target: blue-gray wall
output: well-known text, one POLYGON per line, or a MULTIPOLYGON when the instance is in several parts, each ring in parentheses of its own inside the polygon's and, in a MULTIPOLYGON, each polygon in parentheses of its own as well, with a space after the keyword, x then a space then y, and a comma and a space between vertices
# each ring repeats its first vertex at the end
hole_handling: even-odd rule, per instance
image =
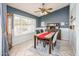
POLYGON ((68 27, 69 25, 69 6, 63 8, 53 12, 52 13, 45 16, 39 17, 37 17, 28 13, 17 9, 9 6, 7 6, 7 12, 9 12, 21 15, 28 17, 35 18, 36 20, 36 27, 40 27, 41 26, 41 22, 44 21, 46 23, 44 24, 51 23, 58 23, 65 22, 66 23, 65 26, 60 26, 63 27, 68 27))
POLYGON ((41 25, 41 23, 40 16, 37 20, 37 27, 40 27, 41 25))
POLYGON ((38 25, 39 21, 38 20, 39 18, 26 12, 20 10, 12 7, 11 6, 7 6, 7 12, 13 13, 14 15, 14 13, 17 14, 28 17, 36 19, 36 27, 40 26, 38 25))
POLYGON ((65 26, 60 26, 63 27, 68 27, 69 25, 69 6, 68 6, 66 7, 65 7, 54 12, 45 16, 40 17, 41 22, 44 21, 46 23, 44 24, 51 23, 58 23, 65 22, 66 23, 65 26))

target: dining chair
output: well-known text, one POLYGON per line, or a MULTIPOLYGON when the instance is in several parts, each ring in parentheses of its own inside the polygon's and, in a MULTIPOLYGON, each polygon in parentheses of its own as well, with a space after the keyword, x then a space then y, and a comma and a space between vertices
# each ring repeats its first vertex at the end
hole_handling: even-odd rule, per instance
POLYGON ((36 34, 39 34, 40 32, 40 30, 36 30, 36 34))
POLYGON ((53 50, 56 45, 57 39, 57 38, 59 31, 59 29, 55 34, 53 38, 52 36, 52 48, 53 50))
POLYGON ((40 29, 40 32, 43 33, 44 32, 43 29, 40 29))
MULTIPOLYGON (((51 37, 51 38, 52 43, 51 41, 52 47, 53 50, 56 45, 57 38, 59 31, 60 30, 56 31, 54 35, 51 37)), ((48 43, 49 45, 49 41, 51 40, 46 39, 44 40, 43 41, 43 47, 45 47, 48 43)))

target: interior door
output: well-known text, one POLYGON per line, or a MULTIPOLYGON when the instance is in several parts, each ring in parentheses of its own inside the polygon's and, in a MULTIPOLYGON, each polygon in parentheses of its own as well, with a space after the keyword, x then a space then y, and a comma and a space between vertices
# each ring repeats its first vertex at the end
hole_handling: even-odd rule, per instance
POLYGON ((7 38, 9 49, 9 51, 12 47, 12 21, 13 15, 11 13, 7 13, 7 15, 6 19, 7 17, 6 22, 6 28, 7 38))

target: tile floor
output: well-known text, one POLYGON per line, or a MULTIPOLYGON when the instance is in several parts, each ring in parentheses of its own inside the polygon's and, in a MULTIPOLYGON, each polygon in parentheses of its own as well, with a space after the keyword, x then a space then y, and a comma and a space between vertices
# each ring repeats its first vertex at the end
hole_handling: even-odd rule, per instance
POLYGON ((45 47, 45 49, 42 45, 42 43, 40 44, 38 44, 37 49, 34 49, 33 46, 33 42, 35 41, 31 40, 29 40, 27 41, 22 43, 15 46, 11 49, 9 53, 11 57, 12 56, 73 56, 74 55, 72 50, 68 42, 69 41, 63 40, 58 40, 57 43, 56 47, 55 47, 53 51, 52 49, 52 54, 49 54, 48 51, 48 46, 45 47))

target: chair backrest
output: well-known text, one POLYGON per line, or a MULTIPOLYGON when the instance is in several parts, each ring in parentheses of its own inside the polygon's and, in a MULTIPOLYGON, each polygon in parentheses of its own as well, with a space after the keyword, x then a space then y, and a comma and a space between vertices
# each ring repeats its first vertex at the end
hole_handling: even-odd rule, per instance
POLYGON ((54 36, 52 41, 53 41, 54 44, 57 39, 57 35, 58 37, 59 30, 57 31, 56 32, 54 36))
POLYGON ((40 29, 41 34, 43 31, 44 33, 43 29, 40 29))
POLYGON ((40 30, 36 30, 36 34, 39 34, 40 32, 40 30))

